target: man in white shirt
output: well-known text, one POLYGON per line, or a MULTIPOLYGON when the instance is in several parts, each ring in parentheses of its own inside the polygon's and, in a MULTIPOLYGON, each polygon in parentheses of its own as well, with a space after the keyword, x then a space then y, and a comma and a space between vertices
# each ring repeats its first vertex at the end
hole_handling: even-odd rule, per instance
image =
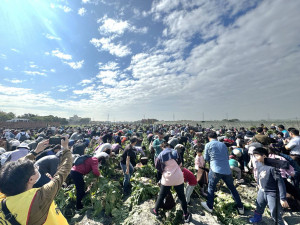
POLYGON ((285 148, 288 150, 290 150, 290 154, 291 158, 297 162, 299 165, 300 159, 300 141, 299 130, 295 129, 291 129, 289 133, 292 138, 286 145, 285 148))

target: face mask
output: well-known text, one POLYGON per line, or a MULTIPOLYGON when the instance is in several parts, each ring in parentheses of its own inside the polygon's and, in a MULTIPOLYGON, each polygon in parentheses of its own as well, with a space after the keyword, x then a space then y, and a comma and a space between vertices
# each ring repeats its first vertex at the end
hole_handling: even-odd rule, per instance
POLYGON ((39 173, 38 171, 39 177, 38 178, 35 182, 35 184, 38 182, 41 177, 40 171, 39 173))

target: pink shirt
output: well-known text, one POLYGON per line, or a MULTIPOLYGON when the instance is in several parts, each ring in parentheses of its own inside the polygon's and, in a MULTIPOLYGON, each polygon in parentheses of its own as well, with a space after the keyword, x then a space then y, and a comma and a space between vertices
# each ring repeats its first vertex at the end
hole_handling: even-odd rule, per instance
POLYGON ((200 158, 197 154, 195 160, 195 169, 198 170, 200 166, 201 167, 204 167, 205 165, 205 161, 203 156, 201 154, 200 158))
POLYGON ((183 174, 181 169, 177 163, 174 159, 169 159, 171 160, 166 161, 164 170, 162 174, 161 184, 165 186, 177 186, 182 184, 183 182, 184 184, 184 179, 183 174))
POLYGON ((92 157, 87 159, 86 159, 83 164, 78 165, 74 165, 71 170, 76 171, 84 175, 88 174, 91 170, 95 176, 99 177, 100 175, 100 173, 98 167, 98 159, 96 157, 92 157))

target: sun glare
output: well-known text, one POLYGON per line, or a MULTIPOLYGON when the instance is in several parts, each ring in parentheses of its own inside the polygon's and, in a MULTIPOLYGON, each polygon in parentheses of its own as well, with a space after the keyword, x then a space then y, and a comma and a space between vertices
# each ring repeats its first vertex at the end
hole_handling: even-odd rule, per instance
POLYGON ((1 1, 0 8, 0 13, 3 21, 5 21, 5 26, 2 22, 2 30, 9 32, 12 36, 12 38, 16 38, 20 41, 24 41, 29 38, 33 35, 42 30, 49 33, 53 34, 54 32, 50 22, 56 16, 54 10, 51 6, 49 1, 45 0, 5 0, 1 1))

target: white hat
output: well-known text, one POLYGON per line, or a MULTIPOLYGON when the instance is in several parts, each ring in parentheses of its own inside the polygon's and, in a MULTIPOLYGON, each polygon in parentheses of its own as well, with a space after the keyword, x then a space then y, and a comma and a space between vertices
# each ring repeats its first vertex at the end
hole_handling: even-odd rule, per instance
POLYGON ((105 152, 101 152, 97 151, 94 156, 95 157, 99 159, 99 158, 104 157, 102 158, 110 157, 108 156, 110 155, 105 152))
POLYGON ((112 145, 109 143, 105 143, 101 145, 100 146, 98 151, 101 152, 105 151, 107 149, 112 149, 112 145))
POLYGON ((17 140, 11 140, 10 143, 12 147, 16 147, 20 145, 20 142, 17 140))
POLYGON ((24 142, 21 143, 21 144, 16 147, 19 148, 25 148, 30 149, 28 146, 28 144, 24 142))

